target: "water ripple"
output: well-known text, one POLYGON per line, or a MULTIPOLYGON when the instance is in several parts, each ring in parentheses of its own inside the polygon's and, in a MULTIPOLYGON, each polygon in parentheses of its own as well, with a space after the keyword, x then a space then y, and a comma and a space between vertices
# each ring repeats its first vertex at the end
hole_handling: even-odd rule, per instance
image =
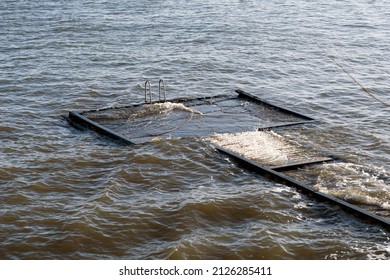
MULTIPOLYGON (((69 111, 137 103, 143 100, 143 86, 146 79, 151 79, 154 93, 159 78, 166 80, 169 98, 203 96, 232 93, 235 88, 241 88, 273 102, 315 117, 320 122, 279 132, 304 145, 334 152, 354 166, 364 166, 381 172, 384 186, 376 193, 386 197, 390 158, 388 109, 366 94, 334 61, 338 62, 378 98, 388 103, 389 83, 389 5, 384 1, 297 1, 293 3, 277 1, 163 1, 149 5, 136 1, 34 1, 0 1, 0 96, 1 100, 0 145, 0 259, 357 259, 389 259, 388 233, 330 206, 319 203, 287 187, 275 184, 242 168, 216 152, 207 141, 200 139, 169 139, 132 147, 122 146, 92 132, 77 130, 60 117, 69 111)), ((334 179, 336 171, 325 175, 334 179)))

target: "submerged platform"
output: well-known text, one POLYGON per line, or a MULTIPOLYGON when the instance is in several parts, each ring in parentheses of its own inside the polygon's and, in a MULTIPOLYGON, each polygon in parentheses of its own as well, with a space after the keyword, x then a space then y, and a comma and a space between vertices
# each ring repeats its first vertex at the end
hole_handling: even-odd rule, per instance
POLYGON ((336 197, 324 193, 283 173, 284 171, 293 170, 299 172, 302 167, 310 165, 320 165, 325 162, 334 161, 334 157, 313 151, 294 145, 271 131, 265 131, 270 129, 313 122, 314 119, 289 109, 272 104, 246 92, 240 90, 236 90, 237 95, 231 95, 196 98, 181 98, 160 102, 149 102, 120 107, 116 107, 78 112, 70 111, 68 120, 75 126, 88 128, 112 139, 128 144, 143 144, 158 139, 194 137, 207 138, 218 151, 233 158, 246 167, 273 180, 296 188, 320 200, 324 200, 337 205, 348 211, 375 222, 390 230, 390 221, 336 197), (262 135, 255 132, 263 131, 262 135))
POLYGON ((77 112, 69 112, 69 118, 72 123, 86 127, 116 140, 120 140, 130 144, 139 144, 146 143, 158 138, 204 137, 217 133, 232 133, 300 124, 314 121, 315 120, 297 112, 270 103, 237 89, 238 95, 206 97, 191 99, 181 98, 168 101, 134 105, 77 112))

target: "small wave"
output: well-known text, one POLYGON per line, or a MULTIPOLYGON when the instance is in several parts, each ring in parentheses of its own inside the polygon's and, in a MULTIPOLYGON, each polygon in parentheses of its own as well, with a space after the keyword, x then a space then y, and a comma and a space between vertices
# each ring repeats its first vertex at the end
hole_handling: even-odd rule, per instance
POLYGON ((158 115, 167 114, 170 112, 175 110, 189 112, 189 113, 202 115, 202 113, 201 112, 188 107, 180 103, 165 102, 163 103, 147 104, 140 107, 138 112, 130 117, 132 119, 140 118, 145 116, 154 115, 158 115))
POLYGON ((317 181, 314 187, 323 192, 355 204, 364 204, 379 207, 385 210, 390 210, 390 186, 389 186, 386 178, 388 178, 390 174, 383 168, 375 167, 369 167, 352 163, 330 163, 319 167, 317 181))
POLYGON ((180 103, 165 102, 163 103, 145 104, 140 106, 136 106, 128 108, 115 108, 104 110, 98 110, 93 112, 89 112, 85 113, 86 117, 96 120, 104 120, 125 119, 130 120, 139 119, 160 115, 166 115, 173 111, 179 111, 188 112, 192 114, 196 114, 203 115, 200 111, 190 108, 180 103))
POLYGON ((15 127, 8 125, 0 125, 0 132, 12 133, 16 131, 17 129, 15 127))

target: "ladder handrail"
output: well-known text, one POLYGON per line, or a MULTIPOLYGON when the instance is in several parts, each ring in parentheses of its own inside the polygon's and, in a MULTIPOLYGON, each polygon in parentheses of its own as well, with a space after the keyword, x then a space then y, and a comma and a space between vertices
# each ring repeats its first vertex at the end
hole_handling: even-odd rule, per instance
POLYGON ((152 103, 152 98, 151 85, 149 80, 148 79, 145 83, 145 103, 151 103, 152 103), (147 91, 149 91, 149 102, 148 102, 147 97, 147 91))
POLYGON ((161 80, 160 78, 159 83, 159 100, 161 103, 161 89, 163 89, 163 96, 164 94, 163 98, 164 96, 163 102, 166 102, 166 95, 165 84, 162 78, 161 80))

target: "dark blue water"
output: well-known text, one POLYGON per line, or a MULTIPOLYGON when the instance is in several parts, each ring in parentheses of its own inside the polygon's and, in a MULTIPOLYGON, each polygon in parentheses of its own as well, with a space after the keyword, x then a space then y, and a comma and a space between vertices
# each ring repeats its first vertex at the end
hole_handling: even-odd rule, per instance
POLYGON ((142 102, 144 81, 150 79, 155 93, 160 77, 166 81, 169 98, 226 94, 240 88, 278 104, 292 108, 318 119, 316 123, 280 132, 305 145, 332 151, 345 160, 346 164, 328 168, 315 183, 318 188, 387 216, 389 208, 390 116, 390 4, 386 1, 357 0, 353 1, 237 1, 179 1, 44 1, 14 1, 0 0, 0 9, 0 259, 327 259, 386 259, 390 257, 389 234, 380 227, 363 221, 330 205, 319 203, 291 188, 273 183, 234 164, 218 153, 205 141, 197 139, 172 139, 134 147, 123 147, 93 133, 74 129, 62 118, 68 111, 142 102))

